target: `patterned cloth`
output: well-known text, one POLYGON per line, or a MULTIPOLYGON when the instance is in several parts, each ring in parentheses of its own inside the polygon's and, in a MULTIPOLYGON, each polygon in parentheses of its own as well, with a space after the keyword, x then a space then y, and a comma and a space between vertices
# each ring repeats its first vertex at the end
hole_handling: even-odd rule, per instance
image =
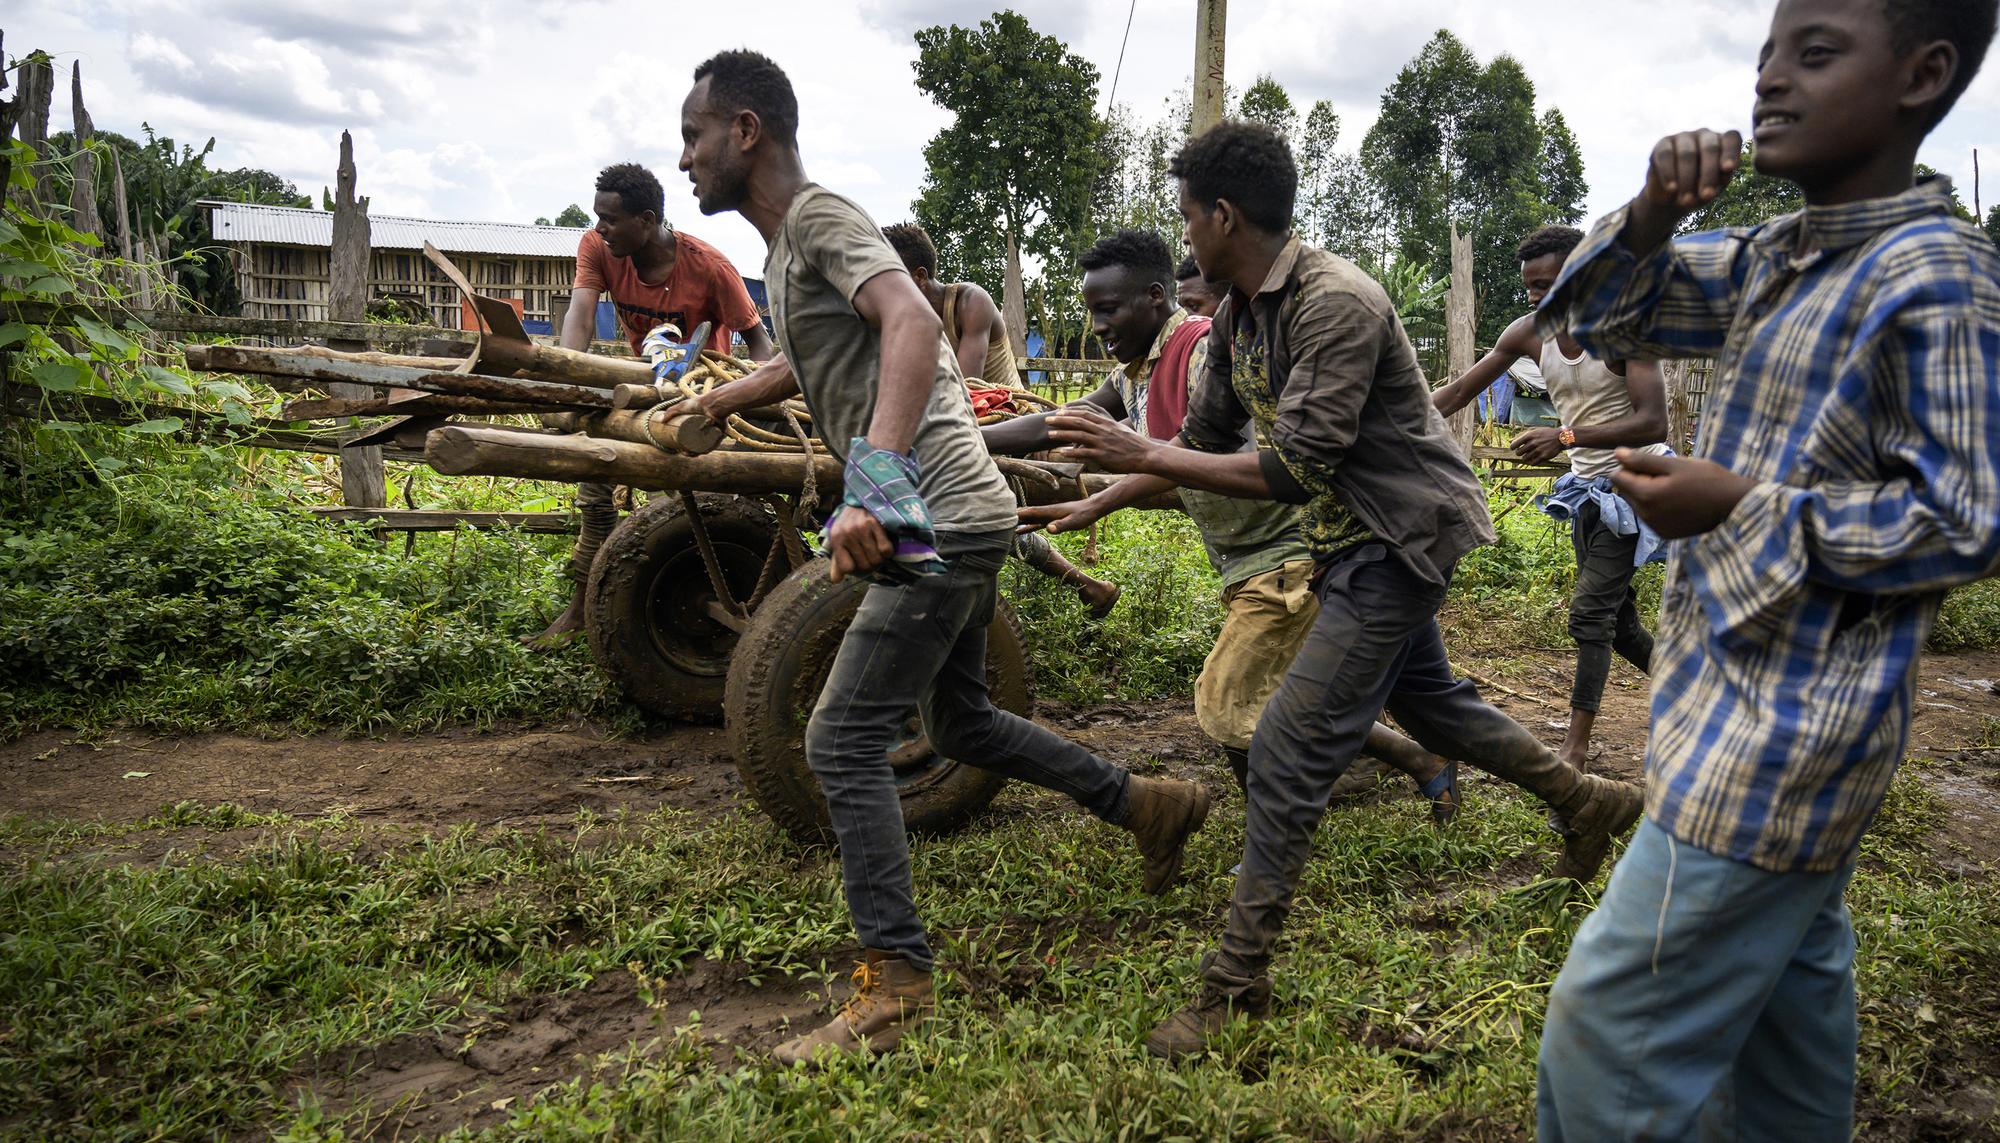
POLYGON ((1715 357, 1719 361, 1696 452, 1758 483, 1717 529, 1672 545, 1655 657, 1646 811, 1678 840, 1773 871, 1834 871, 1850 861, 1905 752, 1918 656, 1946 589, 2000 572, 2000 250, 1951 212, 1949 182, 1935 178, 1890 198, 1808 209, 1754 227, 1688 235, 1639 260, 1616 241, 1627 219, 1622 209, 1601 221, 1573 255, 1540 313, 1545 334, 1566 324, 1573 338, 1600 357, 1715 357))
POLYGON ((1600 519, 1616 536, 1638 536, 1633 562, 1635 567, 1667 558, 1663 538, 1640 518, 1625 499, 1619 495, 1608 477, 1582 478, 1573 473, 1565 473, 1556 479, 1551 492, 1536 498, 1536 506, 1555 520, 1573 524, 1579 511, 1585 503, 1596 503, 1600 519))
POLYGON ((916 577, 944 574, 949 568, 936 549, 937 540, 929 511, 917 490, 920 474, 914 454, 900 454, 872 447, 865 438, 857 437, 851 439, 844 474, 843 503, 827 521, 828 532, 841 512, 851 508, 867 512, 884 528, 895 547, 891 559, 867 574, 869 578, 890 584, 905 583, 916 577))

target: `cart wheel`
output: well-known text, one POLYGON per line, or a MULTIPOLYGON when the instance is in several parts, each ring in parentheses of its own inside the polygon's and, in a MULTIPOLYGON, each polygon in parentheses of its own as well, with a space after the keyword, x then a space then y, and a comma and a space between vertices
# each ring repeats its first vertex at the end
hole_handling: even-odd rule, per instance
MULTIPOLYGON (((592 566, 586 596, 586 623, 594 659, 631 701, 655 716, 715 722, 721 712, 728 665, 739 635, 710 611, 717 598, 680 498, 659 495, 629 515, 604 543, 592 566)), ((777 532, 777 521, 762 504, 730 496, 702 495, 696 499, 731 596, 740 602, 750 599, 777 532)))
MULTIPOLYGON (((855 579, 832 584, 826 559, 810 562, 773 590, 740 639, 727 677, 726 724, 744 784, 760 808, 803 845, 833 843, 828 807, 804 754, 805 727, 828 675, 840 642, 859 606, 866 583, 855 579)), ((906 827, 916 833, 940 833, 960 825, 988 805, 1005 781, 1003 777, 941 757, 931 749, 913 710, 902 742, 891 755, 906 827)), ((1025 640, 1011 607, 1002 598, 988 631, 987 680, 995 707, 1026 717, 1033 709, 1032 679, 1025 640)))

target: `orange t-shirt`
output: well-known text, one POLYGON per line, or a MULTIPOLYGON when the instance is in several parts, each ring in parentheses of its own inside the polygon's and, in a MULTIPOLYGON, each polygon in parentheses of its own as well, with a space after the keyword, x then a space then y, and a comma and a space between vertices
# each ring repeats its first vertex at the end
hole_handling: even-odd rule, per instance
POLYGON ((733 264, 715 246, 676 230, 677 254, 666 282, 654 286, 643 281, 630 258, 613 257, 601 236, 594 229, 585 233, 578 247, 574 288, 595 290, 613 300, 619 325, 637 355, 648 332, 662 322, 672 322, 688 338, 704 320, 715 324, 706 347, 727 353, 732 333, 750 328, 761 320, 756 307, 733 264))

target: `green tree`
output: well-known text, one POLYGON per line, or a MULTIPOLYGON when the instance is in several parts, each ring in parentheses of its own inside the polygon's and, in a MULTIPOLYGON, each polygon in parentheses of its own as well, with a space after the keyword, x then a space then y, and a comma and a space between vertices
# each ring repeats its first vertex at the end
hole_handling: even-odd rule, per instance
POLYGON ((553 225, 561 227, 580 228, 589 228, 592 224, 591 216, 578 205, 573 203, 567 206, 555 217, 553 225))
POLYGON ((2000 205, 1996 205, 1987 215, 1984 222, 1984 229, 1986 233, 1996 244, 2000 246, 2000 205))
POLYGON ((1308 111, 1301 131, 1293 142, 1300 175, 1296 228, 1306 240, 1317 245, 1325 245, 1324 225, 1327 214, 1340 128, 1340 119, 1328 100, 1318 100, 1308 111))
POLYGON ((1243 119, 1267 124, 1291 142, 1297 126, 1297 111, 1288 93, 1269 73, 1259 75, 1244 93, 1238 106, 1237 115, 1243 119))
POLYGON ((1095 114, 1098 74, 1094 66, 1053 37, 1040 34, 1019 14, 1002 10, 972 29, 956 25, 928 27, 916 33, 919 55, 915 65, 917 87, 953 116, 953 122, 929 141, 924 151, 928 171, 913 211, 939 247, 941 274, 978 281, 997 297, 1005 297, 1006 279, 1018 274, 1018 260, 1010 267, 1009 246, 1050 266, 1068 264, 1090 236, 1093 198, 1104 194, 1106 160, 1099 148, 1107 126, 1095 114))
POLYGON ((1480 340, 1488 343, 1528 305, 1512 252, 1522 234, 1542 224, 1577 221, 1587 189, 1576 142, 1558 113, 1536 116, 1534 85, 1516 59, 1502 54, 1484 66, 1461 40, 1442 30, 1400 72, 1382 99, 1380 116, 1363 142, 1362 157, 1382 196, 1401 259, 1419 265, 1449 267, 1449 229, 1454 222, 1472 238, 1480 340))

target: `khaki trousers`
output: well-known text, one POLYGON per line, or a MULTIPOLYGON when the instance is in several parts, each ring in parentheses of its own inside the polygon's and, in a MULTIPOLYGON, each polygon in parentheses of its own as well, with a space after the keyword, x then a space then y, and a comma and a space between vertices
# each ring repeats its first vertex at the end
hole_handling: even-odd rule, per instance
POLYGON ((1195 688, 1196 717, 1205 734, 1225 747, 1247 750, 1259 718, 1317 619, 1319 604, 1309 585, 1314 563, 1300 559, 1232 586, 1224 591, 1225 617, 1216 644, 1207 657, 1195 688))

